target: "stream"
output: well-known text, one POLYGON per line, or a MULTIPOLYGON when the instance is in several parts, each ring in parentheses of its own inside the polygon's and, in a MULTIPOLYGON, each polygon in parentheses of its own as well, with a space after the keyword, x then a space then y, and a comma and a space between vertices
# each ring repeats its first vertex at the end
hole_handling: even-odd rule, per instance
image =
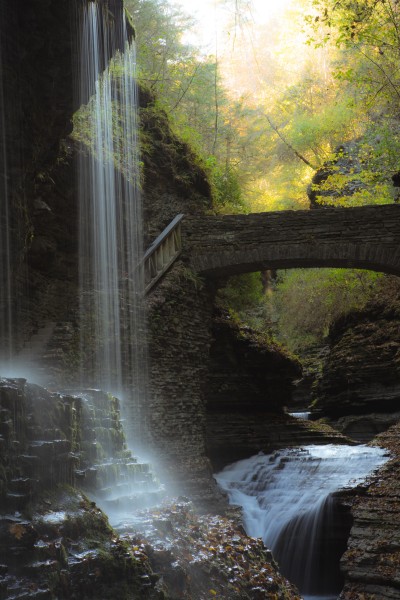
POLYGON ((281 450, 270 455, 260 454, 228 466, 215 476, 217 484, 227 494, 230 504, 242 506, 245 530, 251 537, 262 538, 266 546, 270 548, 283 574, 292 582, 296 584, 306 600, 332 600, 338 597, 343 584, 338 561, 345 550, 351 525, 351 516, 341 504, 335 501, 335 492, 355 487, 387 460, 387 451, 362 445, 355 446, 324 444, 281 450))

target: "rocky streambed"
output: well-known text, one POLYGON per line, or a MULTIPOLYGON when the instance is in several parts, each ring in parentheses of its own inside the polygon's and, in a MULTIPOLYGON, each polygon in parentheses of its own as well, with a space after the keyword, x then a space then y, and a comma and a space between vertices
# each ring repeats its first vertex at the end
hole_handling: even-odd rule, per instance
MULTIPOLYGON (((214 598, 229 600, 253 599, 296 600, 300 598, 296 588, 282 576, 270 552, 261 541, 245 534, 238 509, 227 509, 220 500, 214 504, 223 510, 219 513, 201 513, 185 498, 161 501, 162 493, 150 467, 136 460, 125 446, 116 398, 97 391, 51 393, 38 386, 30 386, 23 380, 1 380, 0 386, 0 600, 112 599, 127 600, 165 599, 200 600, 214 598), (121 476, 123 480, 123 514, 135 513, 135 521, 116 518, 118 510, 113 514, 111 527, 106 515, 94 502, 96 492, 103 507, 119 505, 115 493, 121 476), (150 487, 155 508, 144 510, 140 491, 150 487), (116 454, 116 463, 110 460, 110 451, 116 454), (84 417, 88 412, 91 416, 91 422, 84 417)), ((398 508, 400 500, 400 423, 379 436, 375 442, 391 451, 391 460, 364 485, 344 495, 342 501, 351 512, 353 521, 347 548, 341 560, 345 581, 340 600, 373 600, 398 598, 400 593, 400 521, 398 508)), ((329 429, 325 442, 332 441, 329 429)))
POLYGON ((297 589, 281 575, 271 553, 259 539, 252 538, 246 535, 240 523, 241 517, 238 509, 229 511, 224 515, 198 514, 188 499, 180 498, 174 502, 137 515, 134 523, 121 523, 118 527, 121 537, 133 550, 135 555, 145 562, 149 560, 151 566, 158 575, 156 588, 164 593, 166 598, 178 598, 188 600, 204 600, 212 598, 227 600, 263 599, 288 600, 300 600, 297 589))
POLYGON ((139 514, 138 509, 147 501, 160 504, 163 491, 148 464, 139 462, 126 447, 119 417, 119 408, 117 399, 98 390, 73 391, 53 393, 23 380, 2 379, 0 385, 0 600, 112 599, 127 600, 179 599, 198 600, 216 597, 228 600, 274 598, 281 600, 299 598, 295 589, 279 573, 276 565, 261 541, 249 538, 240 527, 237 516, 199 515, 188 501, 182 499, 139 514), (105 513, 95 504, 95 498, 115 520, 118 514, 138 515, 135 526, 119 524, 118 531, 112 528, 105 513))

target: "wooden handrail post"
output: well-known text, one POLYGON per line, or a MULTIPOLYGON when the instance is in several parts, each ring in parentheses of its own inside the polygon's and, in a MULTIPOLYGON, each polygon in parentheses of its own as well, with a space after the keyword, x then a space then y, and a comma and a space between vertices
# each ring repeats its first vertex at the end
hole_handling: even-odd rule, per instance
POLYGON ((146 252, 143 259, 145 282, 145 293, 149 292, 155 284, 165 273, 180 255, 182 248, 181 223, 184 214, 178 214, 150 246, 146 252))

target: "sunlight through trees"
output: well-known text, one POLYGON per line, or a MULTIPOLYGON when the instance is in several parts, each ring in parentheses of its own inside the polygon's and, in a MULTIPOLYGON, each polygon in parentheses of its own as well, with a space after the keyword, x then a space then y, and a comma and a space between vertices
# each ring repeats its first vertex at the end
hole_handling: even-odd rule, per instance
MULTIPOLYGON (((256 0, 212 0, 203 3, 171 2, 164 0, 126 0, 126 6, 133 16, 137 32, 140 83, 155 92, 159 108, 167 112, 176 132, 196 150, 208 173, 213 187, 215 211, 225 213, 309 208, 310 193, 314 206, 328 204, 344 206, 390 203, 398 199, 397 179, 400 144, 398 109, 400 94, 400 72, 398 65, 400 50, 400 23, 399 6, 396 0, 288 0, 279 3, 256 0)), ((344 281, 360 281, 357 275, 310 271, 307 276, 291 274, 278 276, 280 295, 306 296, 320 289, 336 287, 339 299, 344 281)), ((331 317, 327 299, 318 312, 316 330, 325 331, 331 317)), ((254 278, 248 278, 247 294, 251 307, 256 295, 254 278)), ((279 299, 274 310, 282 313, 277 319, 279 324, 290 307, 279 299)), ((353 305, 360 305, 360 293, 349 283, 349 294, 354 296, 353 305)), ((242 296, 246 296, 246 286, 236 283, 242 296)), ((373 287, 375 277, 365 273, 365 277, 373 287)), ((353 303, 341 302, 344 311, 353 303)))

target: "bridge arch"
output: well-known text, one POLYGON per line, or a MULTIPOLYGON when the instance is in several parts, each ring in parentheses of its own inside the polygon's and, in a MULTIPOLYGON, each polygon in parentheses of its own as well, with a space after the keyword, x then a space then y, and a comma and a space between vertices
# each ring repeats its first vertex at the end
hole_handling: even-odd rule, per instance
POLYGON ((400 205, 384 205, 349 208, 326 208, 318 210, 286 211, 241 215, 190 217, 184 222, 184 245, 188 247, 190 266, 200 274, 218 279, 237 274, 268 269, 311 268, 323 267, 360 268, 400 275, 400 205))

